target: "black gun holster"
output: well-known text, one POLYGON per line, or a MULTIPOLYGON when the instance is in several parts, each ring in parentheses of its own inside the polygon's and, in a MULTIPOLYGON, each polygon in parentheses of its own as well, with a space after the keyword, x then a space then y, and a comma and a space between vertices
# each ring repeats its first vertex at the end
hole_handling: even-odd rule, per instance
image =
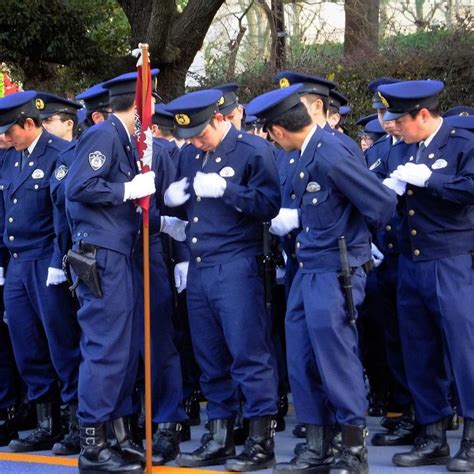
POLYGON ((78 251, 70 249, 67 254, 67 260, 77 276, 76 280, 69 289, 73 292, 75 290, 81 281, 86 284, 89 289, 97 298, 101 298, 103 296, 97 271, 96 253, 97 249, 94 245, 81 242, 80 241, 78 251))

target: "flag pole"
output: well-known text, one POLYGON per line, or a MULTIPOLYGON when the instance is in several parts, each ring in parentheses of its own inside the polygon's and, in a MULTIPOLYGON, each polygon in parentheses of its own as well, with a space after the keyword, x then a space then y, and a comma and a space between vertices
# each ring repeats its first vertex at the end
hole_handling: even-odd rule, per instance
MULTIPOLYGON (((146 452, 146 474, 152 474, 152 401, 151 388, 152 384, 151 373, 151 362, 150 283, 150 255, 149 232, 149 208, 150 196, 138 201, 142 210, 143 232, 143 270, 144 292, 144 358, 145 380, 145 430, 146 452)), ((145 133, 149 128, 151 134, 151 75, 148 48, 148 44, 140 42, 139 47, 141 51, 141 63, 138 67, 137 88, 136 98, 137 110, 140 120, 141 128, 137 144, 142 173, 149 171, 152 163, 145 163, 144 152, 147 146, 145 142, 145 133)))

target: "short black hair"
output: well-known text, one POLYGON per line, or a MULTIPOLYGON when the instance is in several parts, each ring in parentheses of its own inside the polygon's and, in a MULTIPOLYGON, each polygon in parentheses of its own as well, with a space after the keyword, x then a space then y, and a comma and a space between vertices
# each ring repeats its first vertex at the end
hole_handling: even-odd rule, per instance
POLYGON ((328 97, 312 93, 304 93, 299 95, 306 97, 307 100, 309 104, 311 104, 318 99, 322 101, 323 107, 323 113, 326 114, 328 113, 329 102, 329 98, 328 97))
POLYGON ((32 119, 36 127, 38 128, 42 126, 42 120, 41 120, 39 112, 37 114, 35 113, 29 114, 26 116, 21 116, 16 120, 15 124, 19 125, 22 129, 23 128, 27 118, 28 118, 32 119))
POLYGON ((71 120, 73 121, 73 125, 72 134, 75 138, 78 132, 79 124, 77 114, 75 114, 64 112, 60 112, 62 113, 57 114, 62 122, 66 122, 67 120, 71 120))
POLYGON ((312 120, 304 104, 300 102, 296 105, 290 109, 284 112, 275 118, 270 121, 266 122, 265 127, 268 131, 272 126, 277 125, 282 127, 290 132, 296 132, 312 124, 312 120))
MULTIPOLYGON (((434 106, 427 108, 433 118, 437 118, 438 117, 441 115, 441 110, 439 104, 434 106)), ((409 112, 409 114, 414 120, 418 114, 422 109, 418 109, 420 110, 417 110, 409 112)))
POLYGON ((134 92, 129 94, 123 94, 116 96, 110 97, 110 105, 113 112, 123 112, 129 110, 133 105, 135 100, 135 96, 134 92))

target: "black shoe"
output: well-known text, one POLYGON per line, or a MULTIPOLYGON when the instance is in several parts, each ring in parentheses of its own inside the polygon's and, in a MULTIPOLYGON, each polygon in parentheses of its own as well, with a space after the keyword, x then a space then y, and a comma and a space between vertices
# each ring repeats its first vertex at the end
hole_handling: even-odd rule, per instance
POLYGON ((414 442, 420 431, 420 427, 411 420, 405 418, 401 418, 393 430, 380 433, 375 433, 371 441, 373 446, 389 446, 412 445, 414 442))
POLYGON ((415 425, 415 413, 413 405, 408 405, 403 408, 401 415, 392 417, 384 416, 380 421, 380 425, 384 428, 389 431, 394 431, 397 427, 402 418, 410 421, 415 425))
POLYGON ((331 444, 334 432, 334 426, 321 426, 308 424, 306 427, 306 443, 300 443, 295 447, 295 451, 296 456, 289 462, 276 464, 274 470, 274 474, 311 474, 314 472, 328 472, 330 467, 334 460, 333 452, 331 444))
POLYGON ((203 435, 201 441, 201 446, 191 453, 180 453, 176 458, 176 465, 183 467, 198 467, 224 464, 229 457, 235 455, 235 447, 233 437, 234 419, 215 419, 209 421, 209 428, 210 432, 203 435))
POLYGON ((336 462, 330 469, 330 474, 368 474, 369 470, 368 465, 368 452, 366 446, 367 428, 362 426, 341 425, 342 437, 342 451, 336 462))
POLYGON ((132 420, 133 416, 127 417, 121 417, 116 419, 111 422, 111 426, 117 441, 117 446, 121 454, 126 461, 133 463, 138 463, 145 465, 146 461, 145 452, 143 445, 142 440, 136 438, 136 430, 132 430, 132 424, 136 423, 132 420))
POLYGON ((306 428, 305 424, 296 424, 292 432, 295 437, 300 438, 305 438, 306 436, 306 428))
POLYGON ((154 466, 161 465, 175 459, 179 452, 179 446, 181 438, 181 434, 183 425, 180 423, 173 423, 170 422, 166 423, 159 423, 156 431, 153 437, 153 449, 152 462, 154 466))
POLYGON ((241 418, 241 425, 234 428, 234 432, 233 436, 235 445, 238 446, 244 445, 245 441, 246 441, 249 435, 249 419, 245 418, 241 418))
POLYGON ((264 417, 251 418, 249 425, 249 436, 244 445, 244 448, 240 454, 227 460, 225 464, 225 470, 232 471, 244 472, 264 469, 275 465, 274 446, 274 439, 276 422, 273 416, 262 416, 264 417))
POLYGON ((184 400, 184 405, 185 411, 189 419, 187 423, 191 426, 196 426, 200 425, 201 421, 200 412, 200 405, 199 401, 200 397, 200 391, 195 390, 189 397, 184 400))
POLYGON ((38 424, 37 427, 30 435, 23 439, 18 439, 12 440, 9 444, 9 449, 14 452, 25 452, 36 451, 51 450, 54 444, 62 438, 60 415, 60 407, 58 403, 36 403, 38 424))
POLYGON ((381 417, 386 415, 387 411, 387 402, 384 396, 379 394, 374 394, 369 397, 368 416, 373 417, 381 417))
POLYGON ((10 441, 18 439, 18 433, 15 420, 15 413, 16 415, 15 407, 11 407, 7 409, 0 409, 0 446, 4 446, 9 445, 10 441))
POLYGON ((448 471, 457 472, 470 472, 474 471, 474 419, 465 418, 464 422, 463 439, 462 437, 460 448, 453 458, 450 459, 446 466, 448 471))
POLYGON ((110 448, 107 442, 106 431, 104 423, 80 426, 81 446, 81 452, 79 458, 79 470, 80 474, 99 474, 104 473, 127 474, 143 474, 143 468, 141 463, 134 463, 126 461, 122 456, 120 452, 110 448))
POLYGON ((52 450, 53 454, 58 455, 72 455, 80 453, 80 435, 78 422, 77 417, 77 405, 69 405, 68 409, 69 413, 69 419, 68 428, 66 432, 67 433, 62 440, 54 444, 52 450))
POLYGON ((32 430, 36 428, 37 424, 37 419, 36 408, 35 403, 29 401, 25 398, 18 406, 15 415, 15 422, 18 431, 23 431, 32 430))
POLYGON ((411 467, 438 464, 447 464, 450 454, 449 446, 446 439, 446 421, 442 420, 435 423, 423 425, 421 433, 416 439, 413 447, 411 451, 404 453, 397 453, 393 456, 392 461, 395 465, 406 467, 411 467))
POLYGON ((459 421, 459 417, 457 411, 457 407, 454 406, 452 415, 448 418, 447 431, 456 431, 458 430, 460 425, 459 421))

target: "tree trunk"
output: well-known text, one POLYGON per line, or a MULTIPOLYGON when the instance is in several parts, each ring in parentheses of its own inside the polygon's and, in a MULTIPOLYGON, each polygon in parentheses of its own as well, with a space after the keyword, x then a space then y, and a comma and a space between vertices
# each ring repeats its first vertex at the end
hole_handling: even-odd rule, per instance
POLYGON ((344 52, 346 56, 350 56, 364 54, 372 54, 378 50, 379 20, 379 6, 380 0, 345 0, 345 23, 344 46, 344 52))

